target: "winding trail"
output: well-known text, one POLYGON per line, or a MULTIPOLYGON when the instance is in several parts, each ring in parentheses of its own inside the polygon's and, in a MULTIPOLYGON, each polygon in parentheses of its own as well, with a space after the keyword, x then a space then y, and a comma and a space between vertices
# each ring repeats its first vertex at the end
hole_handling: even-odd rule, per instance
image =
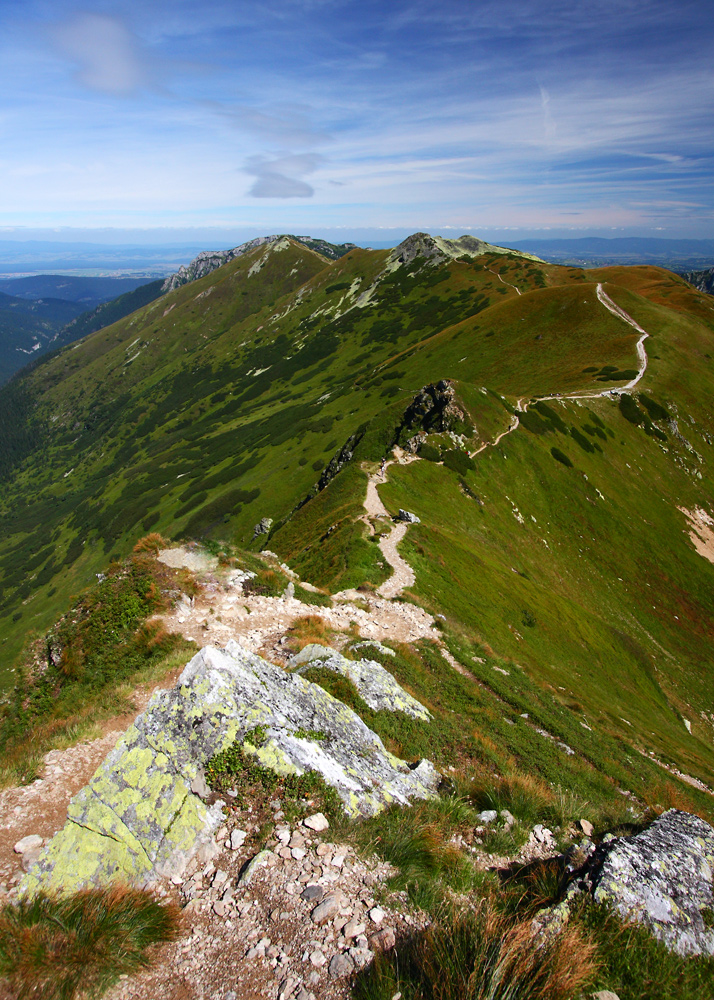
MULTIPOLYGON (((539 397, 539 401, 558 400, 573 400, 592 399, 616 395, 637 385, 647 370, 648 360, 644 344, 649 335, 635 320, 612 300, 603 289, 602 283, 598 283, 596 289, 596 295, 601 304, 611 313, 641 334, 636 344, 636 350, 640 364, 636 377, 625 385, 590 393, 555 394, 548 396, 539 397)), ((487 447, 494 447, 507 435, 516 430, 520 423, 518 412, 526 412, 528 404, 519 399, 516 405, 516 411, 509 427, 498 435, 492 442, 487 442, 469 454, 472 459, 487 447)))
MULTIPOLYGON (((408 523, 394 524, 389 534, 380 537, 379 546, 387 564, 392 567, 393 573, 378 589, 379 596, 390 600, 402 593, 405 588, 413 586, 415 582, 415 575, 412 568, 399 553, 397 547, 406 534, 408 523)), ((386 471, 389 466, 395 464, 405 464, 417 460, 416 456, 405 455, 400 449, 394 448, 395 458, 384 464, 384 475, 378 471, 369 476, 366 496, 364 501, 365 513, 364 519, 373 532, 374 529, 370 518, 391 518, 379 496, 376 483, 386 481, 386 471)))
MULTIPOLYGON (((414 585, 415 577, 413 569, 399 553, 397 547, 405 536, 409 525, 405 523, 394 524, 389 534, 380 537, 379 545, 386 562, 392 567, 393 573, 378 589, 378 596, 390 600, 400 595, 405 589, 414 585)), ((610 313, 636 330, 640 335, 636 345, 639 364, 637 376, 624 386, 586 394, 578 393, 538 397, 542 400, 574 400, 589 399, 615 395, 638 384, 647 369, 648 359, 643 343, 649 335, 634 319, 611 299, 604 290, 602 283, 596 285, 597 299, 610 313)), ((363 519, 374 534, 373 519, 391 518, 376 490, 378 483, 386 481, 386 471, 392 464, 406 464, 411 461, 417 460, 417 456, 406 455, 400 448, 394 448, 395 457, 384 465, 384 475, 380 470, 369 475, 364 505, 365 511, 363 519)), ((469 454, 472 459, 487 448, 497 446, 502 439, 517 429, 520 424, 519 413, 526 412, 528 404, 519 398, 509 427, 498 435, 493 441, 486 442, 469 454)), ((503 283, 508 285, 500 275, 489 268, 503 283)), ((509 285, 521 295, 520 290, 514 285, 509 285)))

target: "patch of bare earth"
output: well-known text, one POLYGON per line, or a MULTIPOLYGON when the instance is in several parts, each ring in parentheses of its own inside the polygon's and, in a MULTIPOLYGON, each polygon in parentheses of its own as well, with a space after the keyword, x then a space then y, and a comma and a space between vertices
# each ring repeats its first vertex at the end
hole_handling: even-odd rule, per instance
POLYGON ((689 536, 698 554, 714 563, 714 518, 701 508, 696 508, 690 512, 681 506, 679 510, 686 516, 690 527, 689 536))

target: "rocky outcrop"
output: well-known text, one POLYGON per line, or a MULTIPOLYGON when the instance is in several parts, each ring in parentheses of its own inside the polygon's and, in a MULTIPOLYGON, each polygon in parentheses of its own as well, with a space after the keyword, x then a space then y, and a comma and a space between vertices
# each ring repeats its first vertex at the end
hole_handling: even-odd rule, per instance
POLYGON ((312 643, 306 646, 289 661, 289 666, 299 674, 314 665, 340 674, 351 681, 367 705, 375 711, 385 710, 392 712, 400 711, 414 718, 429 721, 432 715, 423 705, 401 687, 390 672, 377 662, 370 659, 350 660, 331 648, 312 643))
POLYGON ((444 432, 452 429, 455 425, 464 423, 468 418, 456 401, 456 391, 452 381, 445 379, 423 387, 406 409, 404 416, 404 425, 409 428, 418 425, 428 432, 444 432))
POLYGON ((714 267, 702 270, 686 272, 683 276, 687 282, 691 284, 697 289, 702 292, 710 294, 714 294, 714 267))
POLYGON ((23 882, 22 891, 28 895, 40 889, 74 890, 84 885, 120 880, 143 884, 158 875, 180 875, 195 855, 211 857, 214 832, 223 820, 222 802, 206 805, 203 769, 210 758, 261 726, 267 735, 258 748, 246 740, 244 747, 261 764, 283 775, 315 771, 338 792, 348 815, 372 815, 391 803, 408 804, 412 799, 432 796, 441 779, 428 760, 412 767, 387 752, 379 737, 351 710, 321 688, 298 675, 288 673, 231 641, 224 650, 206 646, 188 663, 173 690, 158 692, 95 774, 70 803, 67 823, 43 850, 23 882))
POLYGON ((711 923, 714 912, 714 828, 697 816, 673 809, 663 814, 648 828, 635 836, 615 838, 596 847, 584 868, 577 873, 560 904, 541 915, 538 922, 545 927, 557 927, 568 919, 571 903, 583 893, 589 893, 596 902, 609 904, 624 920, 642 923, 670 949, 680 954, 714 955, 714 928, 711 923))

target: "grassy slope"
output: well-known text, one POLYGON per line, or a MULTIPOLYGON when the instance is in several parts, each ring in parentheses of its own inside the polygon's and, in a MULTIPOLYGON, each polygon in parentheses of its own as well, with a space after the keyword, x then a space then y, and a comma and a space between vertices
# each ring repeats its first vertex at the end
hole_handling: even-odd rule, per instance
MULTIPOLYGON (((636 334, 596 302, 596 281, 649 331, 650 368, 640 387, 669 408, 692 451, 665 426, 666 444, 627 421, 612 401, 554 403, 571 434, 519 430, 480 454, 465 483, 484 505, 463 493, 457 473, 426 461, 395 471, 381 493, 388 507, 407 506, 423 518, 404 543, 417 572, 416 596, 431 609, 447 615, 449 642, 474 670, 512 706, 512 726, 490 708, 488 728, 517 759, 535 759, 532 730, 517 721, 528 710, 582 756, 636 790, 661 773, 631 748, 644 746, 689 772, 712 782, 711 726, 699 714, 713 702, 706 666, 711 634, 711 565, 694 552, 677 506, 711 508, 712 485, 707 463, 712 332, 711 300, 656 268, 610 268, 588 273, 501 256, 458 262, 423 272, 403 268, 378 283, 365 307, 348 309, 384 269, 387 253, 358 250, 333 263, 292 243, 278 252, 261 249, 169 295, 36 367, 19 387, 27 393, 39 440, 4 485, 1 557, 5 650, 14 655, 29 630, 43 628, 67 608, 67 599, 146 530, 227 537, 244 544, 259 517, 284 518, 310 490, 326 460, 361 426, 368 427, 351 465, 271 537, 269 545, 290 558, 307 579, 336 588, 384 578, 380 553, 358 522, 366 479, 359 463, 380 458, 407 402, 425 382, 455 377, 482 443, 508 427, 510 412, 484 385, 512 398, 603 388, 584 367, 634 367, 636 334), (567 469, 550 455, 554 446, 567 453, 575 467, 567 469), (583 450, 582 440, 591 441, 602 450, 583 450)), ((553 780, 563 755, 553 744, 547 778, 553 780)))

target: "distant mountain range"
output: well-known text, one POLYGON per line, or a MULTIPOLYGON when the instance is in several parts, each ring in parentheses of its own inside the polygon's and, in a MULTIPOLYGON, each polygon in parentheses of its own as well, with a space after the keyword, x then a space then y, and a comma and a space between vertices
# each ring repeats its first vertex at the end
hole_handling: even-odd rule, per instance
POLYGON ((571 239, 528 239, 515 241, 514 248, 525 250, 551 262, 589 267, 622 264, 634 265, 649 264, 666 267, 680 273, 714 264, 714 240, 623 237, 608 238, 586 237, 571 239))
MULTIPOLYGON (((152 300, 142 289, 147 287, 146 279, 138 278, 84 277, 60 275, 36 275, 0 281, 0 385, 31 360, 81 337, 124 316, 152 300)), ((153 296, 159 295, 162 281, 157 280, 153 296)))

